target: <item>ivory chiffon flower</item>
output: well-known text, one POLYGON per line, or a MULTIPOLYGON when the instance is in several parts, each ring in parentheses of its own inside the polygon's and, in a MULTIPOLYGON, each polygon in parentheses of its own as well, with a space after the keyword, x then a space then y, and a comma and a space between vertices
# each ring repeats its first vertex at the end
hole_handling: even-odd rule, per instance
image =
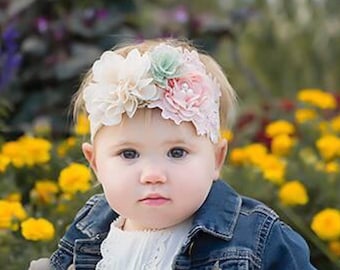
POLYGON ((137 49, 133 49, 125 58, 114 52, 110 51, 104 52, 100 59, 94 63, 92 70, 93 72, 93 81, 84 91, 84 98, 86 101, 86 110, 88 111, 91 124, 91 135, 102 125, 115 125, 121 122, 123 112, 132 117, 140 104, 147 101, 157 99, 159 94, 155 85, 150 83, 154 80, 149 72, 151 64, 150 60, 147 54, 141 55, 137 49))

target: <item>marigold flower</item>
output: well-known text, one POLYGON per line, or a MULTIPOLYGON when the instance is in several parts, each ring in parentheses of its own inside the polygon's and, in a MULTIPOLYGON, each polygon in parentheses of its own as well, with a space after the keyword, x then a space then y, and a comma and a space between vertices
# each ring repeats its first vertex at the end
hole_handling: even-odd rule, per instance
POLYGON ((8 165, 9 165, 10 161, 10 160, 7 156, 0 154, 0 173, 5 172, 8 165))
POLYGON ((228 130, 223 130, 219 133, 221 133, 221 136, 224 140, 225 138, 228 142, 232 141, 233 137, 233 135, 232 131, 228 130))
POLYGON ((50 154, 49 152, 52 146, 50 142, 47 140, 41 138, 37 138, 26 136, 23 137, 19 139, 22 150, 20 151, 25 151, 27 154, 26 159, 26 163, 29 167, 30 166, 37 164, 42 164, 48 162, 50 159, 50 154))
POLYGON ((13 192, 9 194, 5 197, 6 202, 7 201, 14 202, 21 202, 22 198, 22 195, 18 192, 13 192))
POLYGON ((279 198, 282 203, 283 204, 291 206, 298 205, 303 205, 307 204, 309 199, 308 196, 307 191, 303 184, 296 180, 295 181, 291 181, 286 183, 282 185, 279 191, 279 198))
POLYGON ((289 135, 293 135, 295 132, 295 128, 293 124, 285 120, 277 120, 279 121, 275 121, 267 125, 265 129, 265 132, 268 137, 272 138, 276 136, 284 134, 289 135))
POLYGON ((236 165, 241 165, 245 164, 247 160, 247 156, 243 148, 235 148, 231 151, 230 156, 230 160, 231 164, 236 165))
POLYGON ((340 138, 336 136, 330 135, 325 135, 323 136, 317 140, 316 145, 319 152, 322 157, 326 160, 330 160, 336 157, 337 155, 340 156, 340 138))
POLYGON ((334 117, 331 121, 330 124, 333 131, 340 133, 340 116, 336 116, 338 117, 334 117))
POLYGON ((311 227, 311 228, 319 238, 326 241, 330 240, 334 240, 340 237, 340 211, 336 209, 332 208, 326 208, 315 215, 312 220, 311 227))
POLYGON ((274 137, 271 142, 271 150, 274 155, 283 156, 289 154, 294 144, 294 140, 289 136, 285 134, 283 134, 274 137))
POLYGON ((261 164, 261 158, 267 155, 268 151, 266 146, 262 144, 258 143, 252 143, 254 144, 250 144, 244 147, 244 151, 246 156, 247 163, 249 163, 253 165, 259 165, 260 162, 261 164))
POLYGON ((90 133, 90 123, 86 114, 82 113, 83 114, 79 114, 77 118, 76 125, 75 124, 74 130, 76 135, 86 135, 90 133))
POLYGON ((25 165, 27 157, 27 153, 23 151, 22 146, 21 148, 20 142, 16 141, 5 142, 2 148, 2 154, 8 158, 13 165, 14 167, 19 168, 23 167, 25 165))
POLYGON ((330 174, 337 173, 339 172, 340 167, 338 163, 334 161, 330 162, 329 162, 325 164, 324 171, 330 174))
POLYGON ((60 144, 57 148, 57 153, 60 157, 64 157, 70 149, 72 149, 76 144, 76 138, 72 137, 70 137, 68 138, 62 142, 60 144))
POLYGON ((335 255, 335 256, 340 257, 340 242, 339 240, 337 241, 333 241, 329 242, 329 243, 328 247, 330 252, 335 255))
POLYGON ((82 164, 76 163, 72 163, 67 167, 62 170, 59 175, 58 182, 63 192, 71 194, 73 194, 79 191, 83 192, 87 191, 90 187, 91 176, 91 172, 89 168, 82 164))
POLYGON ((54 181, 46 179, 47 180, 41 180, 36 182, 35 185, 34 189, 31 192, 32 196, 37 198, 41 203, 51 203, 59 189, 57 184, 54 181))
POLYGON ((25 166, 32 166, 38 164, 42 164, 48 162, 50 159, 50 150, 52 146, 50 142, 44 139, 40 138, 36 138, 27 136, 24 136, 15 141, 8 142, 3 145, 2 154, 8 157, 13 165, 18 168, 25 166))
POLYGON ((302 102, 315 106, 321 109, 335 109, 336 107, 336 101, 335 97, 331 94, 324 91, 320 89, 302 89, 304 90, 300 90, 297 96, 297 99, 302 102))
POLYGON ((282 160, 275 156, 270 154, 261 157, 261 161, 258 164, 258 165, 262 172, 265 179, 276 184, 281 184, 284 180, 286 165, 282 160))
POLYGON ((298 123, 304 123, 311 120, 315 119, 317 115, 315 110, 309 109, 297 109, 295 113, 295 118, 298 123))
POLYGON ((21 228, 22 228, 21 232, 24 238, 28 240, 37 241, 43 241, 50 240, 54 237, 55 231, 53 224, 47 220, 42 218, 34 219, 36 218, 29 218, 21 223, 21 228))
POLYGON ((335 133, 332 130, 332 128, 329 122, 327 121, 321 121, 318 125, 317 129, 318 129, 323 136, 328 135, 332 135, 335 133))
POLYGON ((20 202, 13 202, 4 200, 0 200, 0 229, 11 229, 15 228, 13 223, 16 220, 21 220, 26 219, 27 215, 25 210, 20 202))

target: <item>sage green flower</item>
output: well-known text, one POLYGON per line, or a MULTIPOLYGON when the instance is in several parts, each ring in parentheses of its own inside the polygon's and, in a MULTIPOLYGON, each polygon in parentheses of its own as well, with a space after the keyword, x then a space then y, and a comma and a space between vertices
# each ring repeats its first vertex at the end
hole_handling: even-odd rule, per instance
POLYGON ((182 63, 181 59, 181 55, 179 49, 163 44, 161 44, 152 51, 150 56, 152 65, 151 70, 154 79, 158 84, 165 87, 167 83, 167 79, 173 78, 179 76, 179 67, 182 63))

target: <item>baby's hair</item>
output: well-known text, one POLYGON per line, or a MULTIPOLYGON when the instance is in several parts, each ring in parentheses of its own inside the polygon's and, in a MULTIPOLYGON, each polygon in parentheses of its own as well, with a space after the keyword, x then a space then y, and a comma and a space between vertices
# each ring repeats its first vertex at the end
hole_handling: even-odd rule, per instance
MULTIPOLYGON (((191 42, 183 40, 173 39, 151 39, 138 43, 122 43, 112 48, 112 51, 124 57, 126 57, 130 51, 137 48, 141 55, 162 43, 175 47, 179 47, 190 51, 195 50, 198 52, 201 62, 205 65, 207 73, 211 74, 213 78, 215 78, 220 87, 221 92, 219 112, 220 118, 220 125, 221 129, 231 128, 236 108, 236 96, 235 92, 230 84, 221 67, 212 57, 193 46, 191 42)), ((78 113, 86 113, 85 104, 83 97, 83 90, 91 83, 93 75, 91 68, 85 75, 81 84, 78 90, 75 94, 72 102, 74 119, 77 119, 78 113)))

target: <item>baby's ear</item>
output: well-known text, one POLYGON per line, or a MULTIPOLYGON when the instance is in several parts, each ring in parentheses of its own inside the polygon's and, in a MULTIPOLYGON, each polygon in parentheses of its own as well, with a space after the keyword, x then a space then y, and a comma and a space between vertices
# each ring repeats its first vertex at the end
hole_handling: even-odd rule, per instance
POLYGON ((94 149, 93 145, 89 143, 83 143, 82 146, 82 151, 85 157, 89 163, 91 167, 95 173, 97 172, 97 168, 95 160, 94 149))
POLYGON ((227 153, 228 145, 226 140, 225 139, 221 139, 215 146, 215 164, 214 179, 218 179, 220 176, 220 172, 224 164, 226 155, 227 153))

